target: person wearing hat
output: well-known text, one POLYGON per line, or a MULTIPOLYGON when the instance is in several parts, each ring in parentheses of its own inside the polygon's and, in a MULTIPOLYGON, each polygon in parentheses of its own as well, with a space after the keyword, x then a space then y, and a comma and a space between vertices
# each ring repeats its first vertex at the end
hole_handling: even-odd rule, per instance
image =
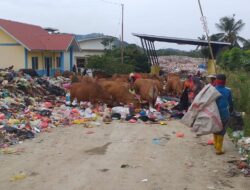
POLYGON ((228 120, 229 120, 230 114, 233 110, 233 106, 232 95, 231 90, 225 86, 226 84, 226 75, 222 74, 218 74, 216 77, 215 84, 215 88, 219 91, 221 95, 216 101, 223 126, 223 130, 219 132, 214 134, 214 143, 216 151, 216 154, 219 155, 224 154, 223 149, 222 151, 224 136, 226 132, 228 120))
POLYGON ((210 79, 209 83, 213 86, 217 85, 215 83, 216 79, 216 75, 211 75, 213 74, 209 75, 206 77, 210 79))

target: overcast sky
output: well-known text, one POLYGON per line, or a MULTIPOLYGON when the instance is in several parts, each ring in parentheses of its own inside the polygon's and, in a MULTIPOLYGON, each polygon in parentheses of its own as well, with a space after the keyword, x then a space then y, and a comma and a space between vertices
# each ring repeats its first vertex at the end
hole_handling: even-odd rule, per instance
MULTIPOLYGON (((66 32, 79 34, 98 33, 120 37, 121 29, 121 3, 125 3, 124 34, 124 39, 131 43, 135 43, 140 45, 140 40, 132 35, 132 33, 140 33, 165 36, 173 37, 196 38, 204 33, 200 19, 200 14, 197 0, 56 0, 0 0, 0 18, 23 22, 42 26, 43 27, 53 27, 58 29, 62 32, 66 32)), ((218 32, 214 24, 223 16, 231 16, 236 13, 236 19, 242 19, 247 24, 240 35, 250 40, 250 0, 201 0, 205 16, 207 17, 210 34, 218 32)), ((175 45, 164 43, 157 44, 157 48, 195 49, 195 46, 175 45)))

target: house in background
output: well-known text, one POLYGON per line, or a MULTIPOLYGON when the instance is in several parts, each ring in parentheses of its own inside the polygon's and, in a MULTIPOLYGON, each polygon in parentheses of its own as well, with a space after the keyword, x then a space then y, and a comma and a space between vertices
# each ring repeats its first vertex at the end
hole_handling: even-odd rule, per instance
POLYGON ((106 35, 93 33, 94 34, 80 35, 76 35, 76 38, 80 47, 80 51, 74 52, 74 64, 77 64, 79 68, 80 67, 84 67, 88 62, 88 57, 95 55, 103 55, 106 49, 112 49, 114 45, 114 39, 116 39, 115 37, 107 36, 106 35), (103 42, 106 40, 107 42, 107 39, 111 41, 106 44, 105 46, 103 42))
POLYGON ((14 65, 14 69, 17 70, 25 68, 28 69, 28 68, 36 70, 40 75, 45 75, 50 76, 54 75, 55 71, 58 70, 62 72, 66 70, 71 70, 73 66, 74 62, 74 52, 81 51, 74 35, 66 34, 57 34, 50 31, 46 30, 39 26, 17 22, 1 19, 0 20, 0 68, 5 68, 14 65))

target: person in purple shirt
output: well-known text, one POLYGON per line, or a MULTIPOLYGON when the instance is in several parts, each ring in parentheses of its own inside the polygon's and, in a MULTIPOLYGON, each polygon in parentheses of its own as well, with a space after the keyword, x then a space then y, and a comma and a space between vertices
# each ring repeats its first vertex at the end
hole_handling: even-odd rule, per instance
POLYGON ((224 136, 225 135, 227 128, 227 124, 229 120, 230 116, 230 114, 233 110, 233 106, 232 95, 231 90, 225 86, 226 84, 226 76, 223 74, 219 74, 216 76, 215 87, 219 92, 222 95, 216 100, 216 104, 217 104, 220 116, 223 126, 223 130, 219 132, 214 134, 214 143, 216 151, 216 154, 219 155, 224 154, 223 149, 222 151, 224 136))

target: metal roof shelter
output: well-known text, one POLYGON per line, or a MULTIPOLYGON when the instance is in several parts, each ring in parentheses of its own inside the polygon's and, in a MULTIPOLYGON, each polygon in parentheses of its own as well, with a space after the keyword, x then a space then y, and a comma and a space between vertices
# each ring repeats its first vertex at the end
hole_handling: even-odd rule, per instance
MULTIPOLYGON (((153 65, 159 66, 159 63, 155 47, 154 43, 155 41, 162 42, 174 43, 182 45, 186 45, 205 46, 209 46, 208 41, 204 40, 192 39, 180 38, 170 37, 160 36, 141 34, 133 33, 133 35, 139 37, 141 40, 142 46, 152 66, 153 65)), ((214 55, 216 55, 222 48, 230 46, 230 43, 222 42, 210 41, 214 55)))

